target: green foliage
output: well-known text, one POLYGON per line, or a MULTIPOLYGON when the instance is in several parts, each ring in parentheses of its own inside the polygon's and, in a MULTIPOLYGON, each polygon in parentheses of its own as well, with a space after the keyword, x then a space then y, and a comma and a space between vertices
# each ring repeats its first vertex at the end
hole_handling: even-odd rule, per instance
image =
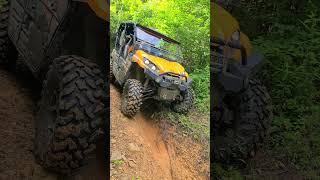
MULTIPOLYGON (((263 69, 259 75, 267 87, 273 100, 274 110, 274 118, 272 124, 270 137, 268 143, 268 148, 274 156, 280 160, 288 161, 293 164, 301 174, 311 179, 319 179, 320 157, 320 133, 319 129, 320 123, 320 63, 319 59, 320 55, 320 1, 314 1, 302 0, 284 1, 272 0, 268 1, 264 0, 258 1, 249 0, 247 1, 241 1, 241 6, 232 13, 237 17, 243 31, 250 36, 257 51, 262 53, 265 58, 265 63, 263 69)), ((217 171, 222 173, 225 169, 217 171)))
POLYGON ((230 166, 231 167, 223 167, 219 164, 214 166, 212 172, 212 177, 216 178, 214 179, 232 180, 241 180, 245 179, 240 173, 237 169, 230 166))
POLYGON ((290 157, 290 161, 294 163, 299 170, 309 173, 318 170, 320 167, 320 156, 319 152, 320 146, 320 134, 319 130, 320 126, 319 122, 320 118, 320 106, 315 106, 311 108, 312 114, 298 119, 302 123, 298 126, 290 121, 292 120, 285 117, 276 117, 273 124, 272 132, 270 141, 270 145, 275 152, 283 152, 277 155, 282 159, 290 157))
POLYGON ((307 10, 315 7, 319 7, 320 2, 316 1, 312 3, 308 0, 286 0, 282 1, 276 0, 258 0, 260 1, 252 0, 241 0, 239 4, 238 8, 234 8, 232 13, 241 20, 239 21, 242 29, 245 29, 248 34, 253 37, 259 35, 263 35, 266 33, 274 32, 274 28, 278 25, 288 24, 293 25, 297 23, 297 19, 305 19, 307 12, 307 10))
POLYGON ((259 51, 265 55, 266 63, 264 69, 261 73, 262 78, 268 87, 273 100, 275 117, 273 120, 269 147, 282 159, 289 159, 304 175, 311 174, 320 167, 320 148, 319 144, 320 140, 319 125, 320 116, 319 112, 320 84, 320 63, 319 59, 320 55, 320 19, 319 12, 314 4, 310 3, 307 13, 303 21, 292 20, 291 24, 279 23, 275 23, 272 31, 266 35, 257 37, 254 42, 259 51))
POLYGON ((193 73, 192 71, 191 75, 193 79, 193 88, 195 92, 196 97, 196 101, 195 103, 197 108, 202 112, 208 112, 210 103, 210 91, 209 93, 210 85, 210 69, 208 66, 201 69, 196 69, 193 73))
POLYGON ((121 159, 119 160, 113 160, 111 163, 115 166, 119 166, 123 164, 125 162, 121 159))
MULTIPOLYGON (((115 0, 111 2, 110 10, 111 14, 111 39, 115 39, 114 35, 119 27, 120 23, 128 21, 134 22, 156 30, 161 33, 166 35, 180 42, 184 59, 182 63, 193 79, 193 87, 196 97, 195 110, 208 117, 210 101, 209 94, 210 77, 209 68, 210 55, 209 48, 209 39, 210 35, 209 31, 210 19, 210 10, 209 1, 203 0, 147 0, 115 0)), ((179 124, 193 134, 193 136, 204 136, 209 137, 209 122, 208 118, 207 119, 205 130, 203 130, 203 124, 199 124, 192 122, 193 118, 197 119, 197 117, 179 115, 171 112, 166 115, 173 118, 168 118, 179 122, 179 124)))
MULTIPOLYGON (((136 1, 128 0, 116 0, 111 2, 110 12, 111 10, 111 33, 114 34, 117 30, 120 23, 127 21, 135 22, 156 30, 180 42, 182 46, 184 60, 184 64, 190 72, 191 71, 204 67, 209 64, 209 32, 210 16, 209 1, 201 0, 202 1, 190 0, 181 0, 177 1, 173 0, 134 0, 136 1)), ((115 39, 113 35, 111 39, 115 39)))

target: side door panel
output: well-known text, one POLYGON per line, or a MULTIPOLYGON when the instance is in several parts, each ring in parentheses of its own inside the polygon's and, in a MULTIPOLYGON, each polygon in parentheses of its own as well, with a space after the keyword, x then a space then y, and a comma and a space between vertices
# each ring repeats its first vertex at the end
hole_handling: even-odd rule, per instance
POLYGON ((123 82, 124 84, 127 77, 128 72, 132 64, 131 60, 129 58, 125 59, 115 51, 113 51, 112 55, 113 61, 113 65, 112 69, 116 79, 122 86, 123 82))

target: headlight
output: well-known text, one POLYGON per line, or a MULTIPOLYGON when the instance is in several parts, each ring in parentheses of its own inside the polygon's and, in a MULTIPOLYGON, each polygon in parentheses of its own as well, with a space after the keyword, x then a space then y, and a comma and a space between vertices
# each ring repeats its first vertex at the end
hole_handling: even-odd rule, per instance
POLYGON ((240 41, 240 31, 238 30, 236 31, 232 34, 231 39, 233 41, 240 41))
POLYGON ((143 60, 144 64, 150 69, 153 71, 157 72, 158 74, 159 72, 159 68, 148 59, 144 57, 143 60))
POLYGON ((150 68, 155 71, 156 69, 156 67, 154 65, 150 68))

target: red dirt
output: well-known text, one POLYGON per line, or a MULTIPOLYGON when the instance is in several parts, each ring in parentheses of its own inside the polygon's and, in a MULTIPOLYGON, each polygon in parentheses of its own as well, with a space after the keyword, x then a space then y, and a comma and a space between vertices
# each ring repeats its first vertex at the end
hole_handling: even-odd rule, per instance
POLYGON ((111 165, 111 179, 131 179, 135 178, 146 179, 206 179, 209 171, 209 160, 200 163, 202 146, 185 137, 180 139, 172 135, 177 134, 176 130, 171 126, 165 129, 159 128, 159 124, 155 122, 152 118, 146 116, 139 112, 134 118, 130 119, 124 116, 120 111, 120 94, 112 85, 110 90, 111 106, 111 165))

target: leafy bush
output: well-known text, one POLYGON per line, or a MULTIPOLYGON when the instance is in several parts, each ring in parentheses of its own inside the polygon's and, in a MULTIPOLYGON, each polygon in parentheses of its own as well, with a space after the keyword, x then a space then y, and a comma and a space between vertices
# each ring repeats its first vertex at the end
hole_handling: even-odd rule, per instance
MULTIPOLYGON (((289 1, 267 0, 256 1, 250 0, 246 1, 242 0, 239 7, 234 10, 233 14, 237 17, 243 31, 249 35, 253 41, 256 51, 261 52, 265 57, 265 63, 263 68, 259 75, 261 80, 265 83, 273 100, 274 110, 274 118, 272 123, 271 132, 267 147, 275 157, 286 162, 291 162, 301 174, 312 179, 319 179, 320 157, 320 133, 319 129, 320 123, 320 63, 319 59, 320 55, 320 15, 319 11, 320 5, 320 1, 298 0, 289 1)), ((227 177, 231 174, 225 174, 219 169, 220 177, 227 177)))
POLYGON ((209 71, 210 53, 209 45, 210 29, 210 10, 209 1, 203 0, 184 0, 182 1, 170 0, 115 0, 111 2, 110 10, 111 14, 111 41, 115 41, 115 34, 120 23, 128 21, 134 22, 156 30, 180 42, 184 59, 182 63, 193 80, 193 87, 196 97, 195 102, 195 109, 191 110, 187 116, 174 113, 170 110, 165 110, 161 111, 160 116, 169 121, 178 124, 188 133, 197 139, 204 140, 208 146, 209 134, 209 97, 210 75, 209 71))
MULTIPOLYGON (((184 59, 183 64, 187 66, 188 70, 191 72, 196 69, 202 68, 209 64, 210 58, 209 45, 210 29, 209 31, 210 18, 209 2, 204 0, 197 1, 193 0, 176 1, 172 0, 134 0, 136 1, 128 0, 116 0, 111 2, 110 12, 111 10, 111 33, 115 34, 120 23, 127 21, 135 22, 156 30, 166 35, 175 39, 181 43, 184 59)), ((111 38, 114 39, 114 34, 111 38)))
POLYGON ((193 88, 195 92, 196 98, 196 106, 197 106, 199 110, 208 114, 208 109, 210 109, 209 105, 210 103, 210 91, 209 93, 210 87, 210 74, 209 72, 210 70, 208 66, 200 70, 201 69, 196 69, 195 71, 191 73, 191 75, 193 79, 193 88))
POLYGON ((261 75, 267 86, 273 99, 275 117, 273 120, 270 138, 270 147, 277 155, 283 159, 288 159, 295 164, 297 168, 306 173, 307 172, 313 174, 316 170, 320 168, 320 148, 319 144, 320 140, 320 134, 318 130, 320 118, 319 110, 320 72, 320 63, 319 59, 320 55, 320 17, 317 10, 311 7, 304 21, 299 21, 295 24, 276 24, 272 32, 267 35, 258 37, 254 42, 257 48, 265 55, 266 63, 261 75))

